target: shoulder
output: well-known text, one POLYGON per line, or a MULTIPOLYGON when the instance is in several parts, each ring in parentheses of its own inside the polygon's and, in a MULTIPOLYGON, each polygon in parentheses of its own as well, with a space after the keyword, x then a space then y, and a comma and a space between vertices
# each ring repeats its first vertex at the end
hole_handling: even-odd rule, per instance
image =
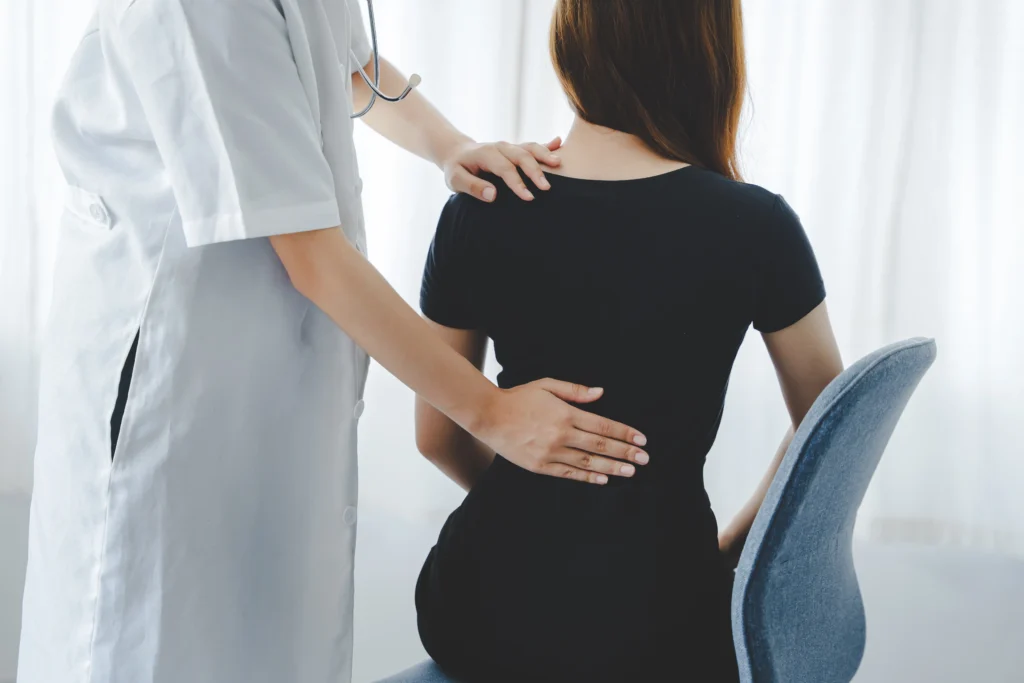
POLYGON ((698 170, 699 177, 696 184, 700 201, 707 203, 706 208, 721 218, 721 222, 732 228, 732 232, 750 242, 764 246, 766 240, 770 243, 787 235, 802 234, 803 230, 799 217, 783 196, 761 186, 730 179, 710 171, 698 170))
POLYGON ((489 205, 465 194, 452 194, 443 205, 439 216, 434 239, 434 249, 449 251, 457 248, 463 249, 470 236, 478 232, 477 226, 481 224, 481 214, 487 211, 489 205))
POLYGON ((462 194, 451 194, 442 207, 438 224, 438 234, 443 232, 451 234, 462 230, 471 213, 475 211, 473 204, 476 200, 470 196, 462 194))
POLYGON ((731 179, 711 171, 695 168, 694 172, 697 177, 696 184, 702 197, 707 201, 717 204, 724 212, 747 220, 770 219, 782 201, 781 196, 761 186, 731 179))
MULTIPOLYGON (((269 14, 283 18, 282 10, 276 0, 223 0, 212 3, 208 0, 99 0, 99 14, 107 21, 116 26, 130 18, 132 22, 160 22, 170 16, 193 16, 211 21, 218 21, 227 15, 239 12, 255 12, 261 15, 269 14)), ((224 22, 224 29, 232 28, 231 22, 224 22)))
POLYGON ((106 17, 116 23, 120 23, 127 15, 133 18, 155 18, 159 13, 166 12, 168 8, 185 8, 190 4, 188 0, 101 0, 100 4, 101 12, 105 13, 106 17))
MULTIPOLYGON (((441 215, 441 223, 453 230, 458 230, 467 225, 494 224, 518 208, 535 203, 523 201, 511 190, 501 178, 487 174, 481 174, 481 178, 491 183, 497 190, 497 197, 492 202, 485 202, 467 194, 458 193, 450 196, 443 207, 441 215)), ((541 192, 531 185, 527 184, 536 196, 541 192)))
MULTIPOLYGON (((467 194, 459 194, 452 196, 466 213, 473 215, 481 215, 492 214, 502 210, 531 203, 522 200, 513 192, 504 179, 491 173, 484 172, 478 174, 479 179, 489 182, 496 190, 496 198, 490 202, 485 202, 467 194)), ((536 195, 542 193, 526 175, 520 171, 520 176, 528 189, 536 195)))
POLYGON ((103 31, 111 35, 116 35, 115 32, 121 29, 125 17, 136 3, 141 3, 143 0, 99 0, 97 5, 96 18, 98 24, 103 31))

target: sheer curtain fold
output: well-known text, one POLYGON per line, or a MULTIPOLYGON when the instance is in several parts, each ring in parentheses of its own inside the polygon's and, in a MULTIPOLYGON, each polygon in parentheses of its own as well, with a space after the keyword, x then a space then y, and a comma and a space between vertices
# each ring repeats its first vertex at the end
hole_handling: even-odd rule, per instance
POLYGON ((35 439, 36 385, 40 342, 49 306, 57 223, 62 209, 65 183, 55 160, 49 133, 50 115, 54 96, 70 58, 78 44, 93 9, 93 3, 67 0, 5 0, 0 6, 0 55, 0 87, 5 95, 0 101, 0 308, 0 492, 28 493, 31 488, 31 455, 35 439))
MULTIPOLYGON (((1024 482, 1021 443, 1012 433, 1024 403, 1024 364, 1016 351, 1024 340, 1024 310, 1010 300, 1024 292, 1024 276, 1019 268, 1024 220, 1011 204, 1024 178, 1019 161, 1024 150, 1024 132, 1009 125, 1024 105, 1024 63, 1018 35, 1024 23, 1019 2, 992 0, 978 2, 910 0, 898 3, 796 3, 809 10, 797 19, 764 2, 746 3, 754 119, 747 140, 749 178, 792 197, 818 250, 830 291, 830 308, 845 356, 850 361, 885 343, 917 334, 937 337, 940 356, 902 420, 861 511, 861 533, 876 539, 960 544, 1024 554, 1024 504, 1009 492, 1024 482), (803 72, 798 94, 765 76, 782 45, 796 43, 803 72), (791 106, 794 95, 803 101, 799 126, 759 129, 759 125, 787 117, 773 114, 791 106)), ((754 467, 754 439, 766 438, 727 419, 722 428, 730 442, 722 442, 712 484, 726 500, 737 494, 730 481, 732 469, 754 467)), ((773 380, 761 374, 756 385, 740 373, 730 395, 729 418, 752 410, 751 396, 770 394, 773 380)))
MULTIPOLYGON (((864 504, 860 532, 871 537, 962 544, 1024 554, 1024 457, 1016 432, 1024 400, 1024 310, 1018 301, 1024 292, 1024 222, 1012 202, 1023 183, 1024 53, 1024 5, 1013 0, 872 0, 856 3, 803 0, 749 0, 744 3, 751 91, 741 136, 745 177, 785 195, 807 225, 828 281, 830 310, 847 361, 897 338, 929 334, 939 339, 940 358, 907 411, 864 504)), ((30 491, 36 365, 63 186, 48 140, 49 102, 92 8, 71 0, 8 0, 0 6, 0 85, 8 96, 0 100, 0 312, 0 490, 30 491)), ((546 33, 553 0, 436 0, 376 0, 382 52, 406 70, 423 74, 423 90, 466 131, 480 139, 547 139, 566 132, 571 117, 549 63, 546 33)), ((362 128, 358 131, 371 257, 409 301, 415 303, 422 262, 446 191, 436 170, 397 151, 362 128)), ((441 518, 461 495, 414 452, 410 393, 378 368, 372 372, 362 427, 362 501, 400 516, 441 518)), ((752 332, 738 358, 720 437, 708 461, 707 482, 720 517, 733 513, 756 483, 786 425, 785 411, 761 342, 752 332)))

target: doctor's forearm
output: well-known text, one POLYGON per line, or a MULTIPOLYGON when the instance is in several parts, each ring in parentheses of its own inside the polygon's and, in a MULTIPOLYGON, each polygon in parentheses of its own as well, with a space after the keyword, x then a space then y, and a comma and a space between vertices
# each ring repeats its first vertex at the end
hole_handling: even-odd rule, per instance
POLYGON ((380 274, 348 241, 339 228, 273 237, 271 241, 297 289, 314 303, 386 369, 424 399, 465 428, 472 429, 480 411, 498 389, 467 360, 438 338, 425 321, 400 297, 380 274))
MULTIPOLYGON (((461 144, 472 142, 468 137, 460 132, 418 91, 413 90, 407 98, 397 103, 383 103, 379 101, 362 119, 378 133, 404 149, 440 167, 461 144)), ((385 59, 381 59, 380 89, 389 95, 402 92, 408 81, 397 68, 385 59)), ((370 100, 371 90, 357 72, 353 77, 353 98, 356 111, 363 109, 370 100)), ((364 68, 369 76, 373 77, 373 60, 364 68)))

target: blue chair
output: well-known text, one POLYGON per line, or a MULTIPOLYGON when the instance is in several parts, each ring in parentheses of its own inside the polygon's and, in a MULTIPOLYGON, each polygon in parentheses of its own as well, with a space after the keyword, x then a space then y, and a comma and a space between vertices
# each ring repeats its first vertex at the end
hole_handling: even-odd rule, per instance
MULTIPOLYGON (((864 611, 852 558, 852 532, 857 511, 882 454, 908 400, 936 356, 935 341, 917 338, 887 346, 858 361, 833 381, 816 400, 795 435, 748 536, 736 573, 732 610, 734 636, 742 683, 850 683, 863 657, 866 630, 864 611)), ((444 675, 433 662, 428 661, 378 683, 458 683, 444 675)))
POLYGON ((459 683, 446 676, 434 662, 428 660, 411 668, 393 676, 378 682, 379 683, 459 683))
POLYGON ((798 429, 750 531, 736 571, 732 605, 733 630, 742 683, 849 683, 861 664, 866 640, 865 613, 852 558, 852 536, 856 513, 886 445, 912 393, 936 356, 934 340, 917 338, 887 346, 861 359, 836 378, 820 395, 798 429))

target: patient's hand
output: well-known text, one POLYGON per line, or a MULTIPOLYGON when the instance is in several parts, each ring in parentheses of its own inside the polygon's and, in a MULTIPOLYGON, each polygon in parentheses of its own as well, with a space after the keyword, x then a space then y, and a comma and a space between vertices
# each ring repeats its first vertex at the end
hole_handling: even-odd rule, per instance
POLYGON ((478 143, 468 140, 456 146, 442 163, 448 187, 455 192, 469 194, 488 203, 496 198, 496 190, 493 184, 476 176, 481 173, 491 173, 501 177, 505 182, 521 199, 529 201, 534 198, 519 174, 520 168, 539 189, 548 190, 550 186, 541 168, 541 164, 556 168, 562 161, 552 152, 561 146, 561 138, 556 138, 546 145, 531 143, 516 145, 507 142, 487 143, 478 143))

